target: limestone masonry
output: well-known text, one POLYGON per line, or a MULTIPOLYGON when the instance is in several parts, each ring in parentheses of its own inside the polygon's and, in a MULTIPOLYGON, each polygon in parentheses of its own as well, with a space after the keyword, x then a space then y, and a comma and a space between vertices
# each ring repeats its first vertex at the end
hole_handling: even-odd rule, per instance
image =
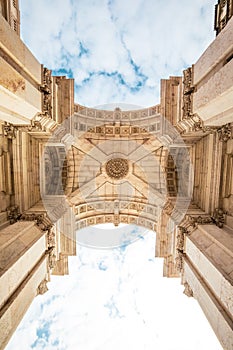
POLYGON ((33 300, 39 294, 45 293, 51 275, 68 275, 68 257, 76 254, 76 231, 87 226, 112 222, 117 226, 121 223, 133 223, 157 232, 155 256, 164 258, 164 277, 180 277, 186 296, 196 298, 222 345, 223 349, 233 350, 233 0, 219 0, 216 6, 215 21, 216 38, 195 63, 178 76, 162 79, 160 104, 140 110, 123 111, 119 107, 112 111, 93 109, 74 103, 74 81, 63 76, 53 76, 51 71, 39 63, 20 38, 20 20, 18 0, 0 0, 0 221, 0 350, 4 348, 33 300))

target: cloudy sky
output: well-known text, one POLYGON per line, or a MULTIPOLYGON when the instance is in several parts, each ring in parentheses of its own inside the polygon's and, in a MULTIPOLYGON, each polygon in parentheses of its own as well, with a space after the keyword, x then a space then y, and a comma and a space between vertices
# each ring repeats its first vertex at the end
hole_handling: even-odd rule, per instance
MULTIPOLYGON (((49 285, 49 291, 45 294, 36 298, 24 318, 10 342, 6 350, 14 350, 19 349, 52 350, 133 350, 218 350, 222 349, 195 299, 189 298, 183 294, 183 288, 178 279, 162 278, 162 259, 154 258, 155 235, 152 231, 140 236, 138 240, 130 245, 110 250, 99 250, 78 246, 78 256, 70 258, 70 276, 54 277, 49 285)), ((141 229, 137 228, 139 234, 141 229)))
MULTIPOLYGON (((76 103, 93 106, 116 102, 145 106, 155 105, 159 102, 160 79, 181 74, 182 70, 195 63, 202 52, 214 38, 213 24, 215 0, 115 0, 49 0, 21 0, 21 33, 23 39, 39 61, 59 75, 65 75, 75 78, 76 92, 76 103)), ((93 249, 78 245, 77 256, 70 258, 70 275, 63 277, 53 277, 46 294, 35 299, 11 340, 6 349, 11 350, 19 349, 52 350, 127 350, 131 349, 138 350, 218 350, 222 349, 196 301, 185 296, 179 280, 162 278, 162 259, 154 259, 155 243, 155 234, 151 232, 141 234, 140 228, 134 228, 140 238, 133 244, 116 249, 107 250, 93 249)))
POLYGON ((94 106, 112 102, 124 102, 144 106, 156 105, 159 101, 160 79, 167 78, 171 75, 180 75, 184 69, 196 62, 200 55, 214 37, 213 25, 214 21, 214 5, 216 0, 99 0, 21 0, 21 31, 22 37, 39 61, 59 75, 67 75, 75 78, 76 86, 76 102, 89 106, 94 106))

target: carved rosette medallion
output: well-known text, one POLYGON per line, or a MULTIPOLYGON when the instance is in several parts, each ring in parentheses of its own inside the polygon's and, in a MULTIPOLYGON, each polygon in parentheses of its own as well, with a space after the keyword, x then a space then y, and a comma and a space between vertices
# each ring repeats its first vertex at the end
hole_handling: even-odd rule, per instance
POLYGON ((113 179, 118 180, 123 178, 128 174, 129 168, 128 162, 126 159, 120 158, 113 158, 106 162, 105 169, 108 176, 113 179))

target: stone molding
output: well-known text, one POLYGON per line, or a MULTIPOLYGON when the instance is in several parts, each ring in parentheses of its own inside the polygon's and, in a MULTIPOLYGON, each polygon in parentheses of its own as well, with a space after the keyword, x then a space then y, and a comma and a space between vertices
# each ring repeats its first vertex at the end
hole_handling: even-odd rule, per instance
POLYGON ((38 132, 43 133, 47 132, 51 133, 55 130, 54 129, 58 127, 58 124, 50 118, 48 116, 46 113, 41 113, 43 114, 39 114, 33 119, 32 119, 30 124, 26 125, 18 125, 16 126, 10 123, 6 122, 5 123, 3 127, 4 135, 5 136, 12 139, 17 137, 16 136, 16 132, 19 130, 23 132, 38 132))
POLYGON ((199 115, 195 113, 196 114, 191 114, 187 117, 183 118, 183 120, 179 121, 179 122, 176 126, 176 128, 181 134, 190 132, 195 131, 193 132, 198 132, 200 131, 204 133, 212 133, 217 131, 218 129, 218 127, 212 126, 205 126, 202 120, 199 116, 199 115))

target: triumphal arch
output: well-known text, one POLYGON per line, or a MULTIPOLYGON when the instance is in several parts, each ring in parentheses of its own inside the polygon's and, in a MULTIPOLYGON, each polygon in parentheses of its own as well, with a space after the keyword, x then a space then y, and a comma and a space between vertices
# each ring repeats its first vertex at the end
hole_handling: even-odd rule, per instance
POLYGON ((219 0, 216 6, 215 21, 216 38, 196 62, 179 75, 161 80, 160 104, 149 108, 134 110, 124 110, 117 106, 112 110, 101 110, 87 107, 74 103, 74 81, 63 76, 54 76, 50 70, 40 64, 21 40, 18 1, 10 0, 1 0, 0 29, 0 99, 0 330, 0 349, 4 348, 34 298, 39 294, 46 293, 51 274, 58 275, 68 274, 68 257, 76 254, 76 231, 78 240, 82 228, 105 223, 112 223, 116 225, 133 223, 156 232, 155 256, 164 258, 164 268, 163 273, 165 277, 180 277, 186 295, 197 299, 224 349, 231 350, 233 346, 233 20, 233 1, 219 0))

